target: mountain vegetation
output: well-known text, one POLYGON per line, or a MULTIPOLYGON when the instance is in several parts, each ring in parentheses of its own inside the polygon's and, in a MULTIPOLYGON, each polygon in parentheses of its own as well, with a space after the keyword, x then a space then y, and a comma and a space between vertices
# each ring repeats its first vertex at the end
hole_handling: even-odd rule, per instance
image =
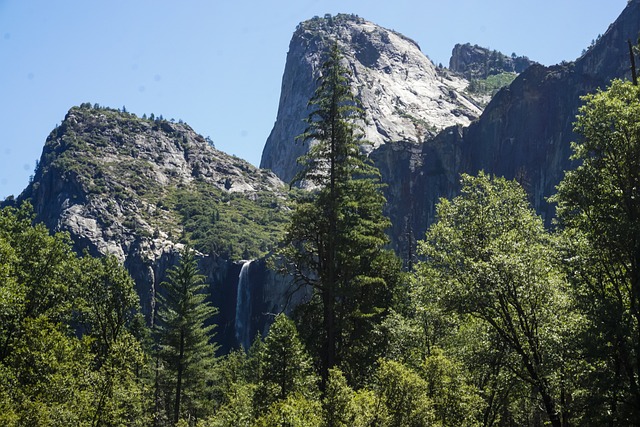
POLYGON ((453 49, 449 65, 449 70, 459 73, 469 80, 469 85, 466 90, 471 94, 477 96, 485 105, 498 90, 509 85, 518 75, 535 63, 525 56, 518 56, 513 52, 510 57, 497 51, 466 43, 468 44, 456 44, 453 49))
POLYGON ((517 74, 505 72, 499 74, 491 75, 485 78, 479 79, 471 79, 467 90, 469 92, 480 95, 486 95, 490 97, 496 94, 498 90, 509 85, 517 76, 517 74))
MULTIPOLYGON (((50 135, 34 180, 23 196, 0 209, 0 424, 8 426, 381 427, 640 426, 640 86, 615 79, 607 87, 585 96, 574 125, 573 161, 578 165, 566 173, 551 200, 558 209, 554 223, 542 219, 532 205, 525 173, 517 181, 483 171, 459 175, 459 192, 436 203, 436 217, 418 243, 409 263, 403 263, 391 249, 382 175, 369 156, 362 123, 365 115, 339 43, 325 51, 300 140, 311 148, 299 160, 297 179, 306 183, 305 190, 287 191, 275 176, 218 151, 185 124, 84 104, 71 110, 61 125, 50 135), (210 286, 207 260, 259 258, 268 254, 270 268, 283 274, 290 298, 302 294, 295 309, 273 312, 269 330, 258 331, 249 349, 240 345, 220 355, 215 335, 224 331, 214 322, 222 308, 212 303, 225 286, 210 286), (142 251, 152 252, 164 244, 172 249, 158 252, 167 272, 152 290, 139 290, 127 270, 142 251), (64 202, 57 212, 31 206, 53 192, 64 202), (83 251, 59 225, 66 224, 76 239, 93 242, 83 251), (148 308, 141 298, 152 292, 148 308), (114 255, 98 255, 106 246, 114 255)), ((321 31, 326 19, 314 19, 306 29, 321 31)), ((356 16, 342 16, 336 23, 358 21, 356 16)))
POLYGON ((467 44, 456 44, 453 49, 449 64, 449 68, 453 71, 461 74, 471 81, 475 79, 485 79, 490 76, 506 73, 519 74, 535 63, 525 56, 519 56, 513 53, 509 56, 503 54, 497 51, 466 43, 467 44))
MULTIPOLYGON (((45 199, 53 189, 46 186, 53 178, 68 182, 69 201, 84 200, 83 217, 97 220, 109 230, 110 237, 125 252, 133 236, 166 239, 190 245, 201 252, 237 259, 262 256, 275 246, 283 231, 286 218, 288 196, 283 184, 274 175, 259 170, 242 160, 219 151, 182 121, 166 120, 160 117, 140 118, 131 113, 85 103, 70 110, 62 123, 49 136, 33 182, 22 198, 45 199)), ((55 215, 40 217, 52 228, 56 228, 61 212, 46 212, 55 215)))

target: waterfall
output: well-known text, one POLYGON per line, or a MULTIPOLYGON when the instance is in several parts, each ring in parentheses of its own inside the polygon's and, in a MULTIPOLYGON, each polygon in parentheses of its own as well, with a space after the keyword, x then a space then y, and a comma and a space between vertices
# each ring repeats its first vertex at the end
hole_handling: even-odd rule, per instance
POLYGON ((245 261, 241 268, 239 275, 237 289, 236 309, 235 318, 235 336, 238 343, 247 351, 251 344, 250 328, 251 326, 251 293, 249 277, 249 268, 252 261, 245 261))

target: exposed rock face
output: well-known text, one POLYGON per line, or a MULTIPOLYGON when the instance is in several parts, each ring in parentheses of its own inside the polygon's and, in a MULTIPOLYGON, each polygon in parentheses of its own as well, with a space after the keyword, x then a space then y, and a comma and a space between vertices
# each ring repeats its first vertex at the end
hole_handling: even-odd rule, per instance
MULTIPOLYGON (((302 144, 296 145, 292 139, 303 131, 307 100, 312 96, 323 53, 331 36, 340 43, 354 74, 357 92, 368 114, 367 137, 376 144, 370 156, 382 172, 392 227, 389 233, 396 251, 410 263, 414 256, 415 244, 435 218, 435 207, 440 197, 452 197, 457 193, 460 173, 486 172, 518 179, 528 190, 535 208, 549 221, 554 209, 545 202, 567 169, 574 167, 569 160, 572 125, 581 102, 580 96, 605 86, 612 78, 629 76, 627 39, 636 40, 640 30, 640 0, 632 0, 619 18, 590 50, 575 62, 548 67, 533 64, 510 85, 495 96, 477 121, 470 123, 481 112, 463 93, 467 80, 447 76, 446 71, 435 68, 412 41, 353 16, 317 19, 301 24, 293 38, 287 60, 278 117, 263 154, 263 165, 273 168, 284 180, 291 179, 296 169, 295 159, 307 149, 302 144)), ((135 279, 145 313, 151 315, 155 295, 167 269, 177 261, 177 253, 184 228, 170 202, 178 190, 202 187, 256 201, 266 192, 284 199, 283 184, 275 175, 215 149, 185 124, 140 119, 130 114, 85 106, 71 109, 60 126, 48 138, 34 179, 18 200, 30 199, 38 216, 51 230, 69 232, 78 250, 87 249, 94 255, 113 254, 122 261, 135 279)), ((269 271, 263 258, 250 265, 251 307, 246 307, 250 336, 263 331, 274 313, 289 309, 309 297, 305 291, 290 296, 287 279, 269 271)), ((204 253, 198 259, 220 312, 218 334, 225 349, 235 346, 235 318, 238 281, 241 265, 237 260, 204 253)))
POLYGON ((415 42, 393 31, 385 29, 354 15, 340 15, 333 17, 317 18, 301 23, 296 30, 291 41, 284 72, 277 120, 264 148, 260 167, 272 169, 286 183, 293 178, 297 170, 296 159, 308 150, 308 145, 294 138, 304 132, 305 125, 303 121, 309 114, 307 103, 314 93, 322 62, 331 43, 337 42, 353 74, 353 87, 366 113, 366 121, 363 125, 366 139, 372 142, 374 148, 393 141, 420 143, 447 127, 458 124, 467 125, 481 114, 481 109, 464 91, 468 83, 465 79, 451 75, 447 70, 437 68, 421 51, 415 42))
POLYGON ((453 49, 449 65, 450 70, 461 74, 468 79, 483 79, 489 76, 504 73, 514 73, 519 74, 535 63, 525 56, 517 56, 515 55, 507 56, 497 51, 466 43, 467 44, 456 44, 453 49))
POLYGON ((270 168, 285 181, 291 179, 296 170, 295 159, 309 148, 292 140, 304 130, 303 120, 308 114, 306 103, 313 93, 323 52, 330 38, 336 39, 345 53, 345 59, 354 71, 354 87, 368 114, 367 138, 376 143, 370 155, 382 173, 392 226, 390 234, 394 247, 405 260, 412 259, 416 240, 421 239, 428 226, 435 218, 435 207, 440 197, 452 197, 457 193, 460 173, 476 174, 479 170, 519 180, 529 193, 534 206, 549 224, 556 210, 546 202, 567 170, 572 168, 570 142, 575 139, 572 128, 583 95, 605 86, 611 79, 629 76, 627 39, 636 40, 640 30, 640 0, 631 0, 622 14, 597 43, 575 62, 546 67, 531 62, 525 57, 510 57, 469 44, 455 46, 451 60, 451 69, 473 79, 504 72, 522 72, 511 85, 498 92, 475 122, 469 123, 475 107, 470 107, 461 116, 451 101, 454 97, 433 97, 427 88, 450 92, 465 107, 470 98, 460 92, 466 87, 466 80, 443 78, 445 71, 435 68, 410 40, 356 17, 348 16, 311 20, 301 24, 292 38, 285 68, 278 118, 263 152, 262 166, 270 168), (438 134, 424 130, 418 123, 437 123, 438 134), (397 106, 411 106, 407 114, 400 114, 397 106), (416 95, 410 91, 417 85, 425 88, 416 95), (443 108, 430 108, 434 103, 443 108))
POLYGON ((387 199, 386 213, 391 220, 391 228, 388 232, 392 245, 396 252, 405 262, 408 267, 415 258, 416 242, 424 237, 427 226, 435 220, 435 207, 441 197, 452 198, 458 189, 459 173, 461 168, 463 143, 462 138, 463 126, 454 126, 444 130, 438 135, 422 144, 413 144, 405 142, 394 142, 385 144, 372 152, 371 157, 380 171, 385 185, 385 195, 387 199))
POLYGON ((259 191, 280 192, 284 184, 272 173, 258 169, 246 162, 215 149, 185 124, 140 119, 132 115, 107 109, 72 108, 63 121, 48 137, 33 181, 20 197, 31 199, 36 211, 37 218, 53 230, 69 231, 77 241, 97 254, 113 254, 123 262, 141 236, 157 234, 155 239, 145 238, 140 250, 162 252, 172 239, 167 237, 173 222, 172 213, 163 208, 163 199, 171 189, 188 186, 196 182, 206 182, 223 191, 241 193, 249 196, 259 191), (158 230, 156 223, 168 226, 158 230))
MULTIPOLYGON (((309 288, 303 288, 294 292, 290 282, 291 278, 280 275, 269 269, 265 259, 260 259, 251 262, 248 267, 247 280, 249 287, 250 300, 248 305, 241 308, 249 321, 243 326, 251 344, 256 335, 264 336, 268 332, 268 328, 277 314, 284 312, 290 315, 293 309, 300 304, 309 300, 311 296, 309 288)), ((217 332, 217 338, 222 347, 220 351, 223 355, 229 350, 247 344, 238 341, 236 330, 237 312, 239 308, 237 303, 238 289, 238 279, 243 265, 246 261, 227 262, 225 269, 214 265, 214 270, 218 272, 219 279, 212 281, 211 293, 214 305, 219 308, 219 313, 213 321, 218 325, 217 332)))
POLYGON ((550 67, 536 65, 527 69, 506 89, 500 92, 491 102, 478 122, 470 126, 464 135, 465 155, 463 170, 474 173, 481 169, 510 178, 517 178, 528 191, 535 208, 549 221, 554 215, 554 207, 549 205, 545 199, 555 193, 555 187, 564 175, 564 171, 575 166, 569 159, 571 153, 570 142, 579 137, 572 132, 574 120, 582 103, 580 97, 604 87, 614 78, 629 78, 630 72, 627 40, 636 40, 640 31, 640 0, 633 0, 594 46, 573 63, 565 63, 550 67))
MULTIPOLYGON (((94 108, 84 105, 70 110, 61 125, 52 132, 47 140, 33 181, 21 195, 19 200, 31 199, 38 221, 44 222, 52 231, 68 231, 78 251, 87 250, 93 255, 114 255, 124 264, 134 279, 145 315, 151 320, 156 293, 167 269, 176 263, 184 231, 179 215, 170 201, 178 191, 206 185, 224 194, 231 194, 255 201, 264 192, 285 199, 284 184, 271 172, 258 169, 245 161, 216 150, 186 124, 142 119, 130 114, 104 108, 94 108)), ((220 340, 227 348, 233 345, 234 314, 223 309, 230 294, 234 299, 239 270, 233 260, 211 254, 200 254, 199 259, 200 269, 206 276, 216 304, 222 307, 218 319, 220 340)), ((260 298, 254 298, 255 313, 265 313, 267 308, 284 306, 284 290, 275 289, 271 282, 283 281, 261 271, 252 274, 255 286, 261 289, 260 298)), ((266 324, 262 317, 256 316, 256 327, 266 324)), ((212 196, 206 203, 221 203, 212 196)))
POLYGON ((440 197, 451 197, 457 193, 460 173, 476 174, 480 170, 510 179, 517 179, 529 193, 532 204, 549 225, 556 209, 545 200, 553 194, 565 171, 576 166, 569 159, 571 153, 570 142, 577 138, 572 129, 581 101, 580 96, 605 87, 613 78, 630 78, 627 39, 636 40, 640 31, 640 0, 633 0, 595 45, 574 62, 548 67, 533 65, 518 76, 510 86, 501 90, 491 101, 479 119, 464 129, 449 128, 419 147, 388 144, 377 149, 372 155, 388 186, 386 192, 393 229, 391 235, 396 250, 409 260, 413 249, 412 242, 423 237, 428 226, 434 219, 434 207, 440 197))

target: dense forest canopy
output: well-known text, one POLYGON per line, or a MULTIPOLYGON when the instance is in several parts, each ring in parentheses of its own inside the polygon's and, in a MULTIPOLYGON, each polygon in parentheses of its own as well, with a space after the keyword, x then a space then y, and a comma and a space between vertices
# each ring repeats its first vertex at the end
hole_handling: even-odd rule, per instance
MULTIPOLYGON (((640 89, 632 83, 616 80, 605 90, 586 96, 575 125, 574 157, 581 165, 566 174, 557 191, 558 220, 552 231, 544 227, 519 183, 483 173, 462 176, 459 196, 438 203, 437 219, 419 245, 420 261, 408 273, 388 248, 379 173, 359 149, 364 142, 357 124, 362 116, 338 48, 334 46, 325 59, 304 138, 316 142, 302 161, 301 179, 314 183, 314 189, 298 196, 286 225, 276 256, 283 272, 312 289, 312 300, 298 307, 291 319, 279 313, 265 337, 257 336, 251 347, 215 357, 213 314, 203 277, 198 270, 193 250, 186 247, 162 286, 152 326, 144 322, 132 280, 115 258, 75 254, 67 234, 51 234, 43 225, 34 223, 30 205, 0 209, 0 424, 10 426, 34 425, 123 426, 499 426, 640 425, 640 89)), ((216 218, 216 211, 202 205, 197 216, 186 213, 197 202, 185 193, 177 195, 190 234, 200 231, 199 215, 216 218)))

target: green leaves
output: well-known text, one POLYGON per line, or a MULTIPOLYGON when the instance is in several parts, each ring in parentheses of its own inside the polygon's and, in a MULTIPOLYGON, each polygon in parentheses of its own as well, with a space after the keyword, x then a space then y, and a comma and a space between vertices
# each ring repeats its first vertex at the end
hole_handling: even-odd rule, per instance
POLYGON ((427 271, 436 271, 443 306, 460 314, 467 314, 483 320, 519 359, 518 374, 537 389, 552 425, 560 425, 557 397, 551 389, 551 377, 558 365, 554 353, 557 338, 562 336, 562 325, 557 319, 569 311, 564 294, 564 282, 558 263, 559 257, 541 221, 529 206, 523 189, 516 183, 500 178, 491 178, 480 172, 478 177, 462 176, 462 194, 451 201, 442 201, 437 208, 438 220, 428 231, 425 241, 420 243, 420 252, 426 259, 427 271))
MULTIPOLYGON (((435 424, 435 418, 432 403, 428 396, 428 383, 416 373, 398 362, 382 360, 376 374, 376 388, 381 400, 389 413, 385 425, 396 427, 415 427, 435 424)), ((385 419, 384 414, 380 414, 378 418, 385 419)))
POLYGON ((312 184, 314 190, 297 204, 286 233, 280 253, 285 259, 285 271, 293 276, 298 284, 310 286, 314 289, 316 302, 301 310, 307 313, 313 333, 301 332, 321 359, 323 384, 328 380, 328 371, 339 362, 348 378, 359 381, 369 374, 381 352, 373 332, 375 324, 381 320, 392 301, 392 291, 398 280, 399 264, 391 252, 384 249, 388 241, 385 231, 390 224, 383 212, 385 200, 381 193, 380 173, 361 151, 361 145, 366 144, 357 123, 364 117, 351 90, 349 70, 344 66, 338 44, 333 44, 323 65, 316 92, 309 103, 312 111, 307 121, 308 128, 299 138, 310 143, 309 153, 299 159, 302 169, 293 182, 300 181, 312 184))
POLYGON ((640 391, 638 380, 640 371, 640 207, 640 89, 629 82, 614 80, 608 89, 584 97, 585 104, 581 109, 573 130, 581 137, 573 144, 574 154, 572 158, 582 163, 575 170, 567 172, 553 200, 558 203, 558 219, 564 233, 566 265, 577 307, 584 320, 580 343, 585 375, 579 380, 589 392, 585 396, 586 418, 604 424, 625 418, 631 424, 640 421, 640 391))
POLYGON ((285 226, 288 222, 288 213, 287 202, 277 195, 259 192, 251 197, 240 194, 227 193, 203 182, 199 182, 190 187, 174 190, 166 203, 180 215, 179 223, 183 231, 182 241, 189 244, 202 253, 224 256, 233 259, 252 259, 263 256, 275 247, 283 235, 285 226))
POLYGON ((563 224, 569 227, 578 228, 590 233, 591 243, 606 251, 621 251, 619 255, 630 256, 624 237, 640 234, 640 227, 636 220, 640 211, 640 124, 637 118, 640 113, 639 89, 628 82, 614 81, 609 89, 585 97, 586 104, 581 108, 574 130, 583 137, 574 146, 574 159, 582 161, 582 165, 566 174, 565 178, 558 188, 556 199, 559 203, 558 214, 563 224))
POLYGON ((211 343, 213 336, 212 331, 216 325, 208 324, 217 310, 205 301, 207 297, 204 277, 198 271, 197 262, 191 249, 187 248, 182 251, 179 264, 170 269, 167 274, 167 281, 162 283, 162 289, 158 297, 159 307, 157 314, 157 339, 159 346, 158 356, 163 363, 164 370, 161 375, 158 393, 164 391, 170 418, 177 422, 179 418, 202 417, 207 413, 202 397, 207 394, 208 380, 215 358, 216 346, 211 343))
POLYGON ((294 182, 306 180, 319 187, 327 187, 335 191, 336 187, 348 181, 354 176, 375 176, 379 173, 364 156, 360 154, 360 145, 365 144, 358 122, 364 120, 364 111, 360 109, 351 89, 351 73, 343 63, 342 55, 336 42, 331 47, 326 60, 323 64, 316 91, 309 103, 312 111, 307 120, 307 130, 297 138, 311 143, 309 152, 298 160, 302 167, 301 172, 294 177, 294 182))
POLYGON ((128 330, 138 304, 132 281, 122 266, 113 258, 95 259, 86 255, 81 260, 72 250, 68 237, 63 234, 50 235, 44 226, 31 224, 31 207, 25 204, 18 209, 6 208, 0 211, 0 359, 0 405, 4 413, 0 418, 3 424, 34 425, 112 425, 110 420, 126 421, 130 426, 146 423, 149 394, 139 379, 145 364, 144 354, 139 343, 128 330))
POLYGON ((82 279, 83 285, 78 297, 77 321, 83 325, 86 334, 94 339, 93 345, 98 357, 98 366, 112 353, 112 347, 127 330, 126 328, 130 325, 139 306, 139 299, 134 287, 133 281, 125 269, 115 257, 109 256, 99 259, 86 256, 81 261, 82 279))
POLYGON ((300 340, 294 323, 283 314, 279 314, 271 326, 259 356, 261 375, 257 392, 259 406, 266 407, 277 401, 282 401, 295 394, 309 398, 313 397, 317 391, 317 378, 314 373, 311 359, 304 348, 300 340))

